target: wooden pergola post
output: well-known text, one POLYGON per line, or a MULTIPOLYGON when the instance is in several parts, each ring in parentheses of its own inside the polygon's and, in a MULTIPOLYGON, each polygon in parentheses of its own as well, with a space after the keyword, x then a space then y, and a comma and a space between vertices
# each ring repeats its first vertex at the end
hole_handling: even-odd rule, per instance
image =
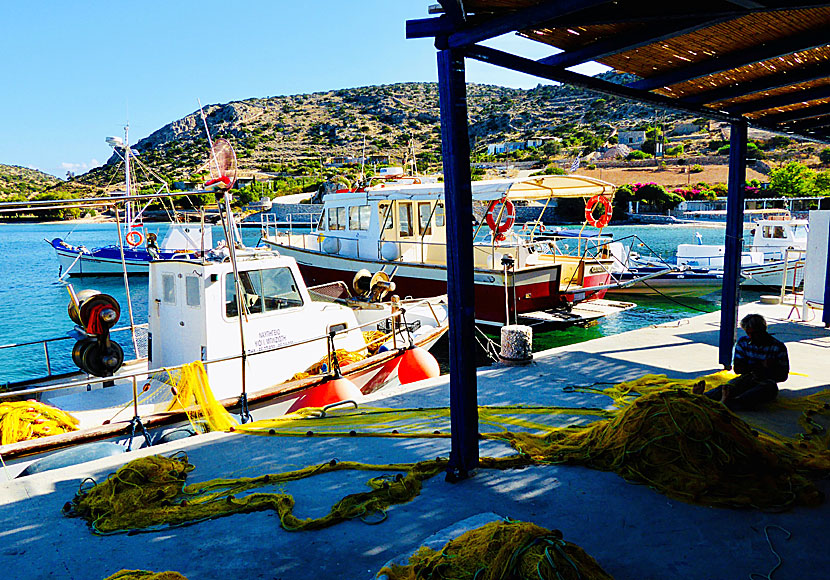
POLYGON ((450 400, 451 418, 451 450, 447 478, 452 481, 466 478, 479 461, 476 367, 475 360, 475 335, 472 219, 473 221, 465 67, 464 56, 456 49, 442 49, 437 54, 446 215, 447 287, 449 307, 450 400))
POLYGON ((729 169, 727 199, 727 215, 725 239, 724 271, 721 306, 721 326, 719 340, 719 363, 729 370, 732 365, 732 353, 736 338, 738 304, 740 300, 741 262, 743 235, 747 140, 747 125, 744 121, 731 123, 729 169))

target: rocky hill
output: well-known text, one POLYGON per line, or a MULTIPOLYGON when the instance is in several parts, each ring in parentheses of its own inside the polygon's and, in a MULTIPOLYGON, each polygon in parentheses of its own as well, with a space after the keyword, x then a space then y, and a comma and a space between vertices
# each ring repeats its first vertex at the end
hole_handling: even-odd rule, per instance
POLYGON ((20 195, 28 195, 35 191, 41 191, 57 184, 61 182, 59 179, 53 176, 37 170, 11 165, 4 165, 0 164, 0 199, 20 195))
MULTIPOLYGON (((365 149, 366 156, 389 156, 398 163, 403 162, 412 140, 421 164, 431 164, 437 169, 440 156, 440 121, 437 83, 403 83, 390 85, 362 87, 307 94, 258 98, 203 107, 212 137, 224 137, 234 143, 241 171, 282 172, 307 162, 316 162, 337 156, 359 157, 365 149)), ((486 148, 486 144, 560 135, 577 127, 606 137, 620 126, 633 126, 654 120, 655 108, 624 101, 565 86, 542 86, 529 90, 470 84, 468 90, 470 136, 473 147, 486 148)), ((187 179, 204 167, 208 149, 199 110, 161 128, 134 145, 144 163, 169 180, 187 179)), ((115 155, 105 165, 77 178, 83 182, 101 185, 110 181, 119 159, 115 155)))
MULTIPOLYGON (((339 157, 377 156, 402 165, 413 143, 421 171, 440 170, 440 121, 437 83, 404 83, 389 85, 360 87, 307 94, 255 98, 203 107, 212 138, 224 137, 231 141, 237 153, 240 171, 245 174, 267 173, 280 176, 308 176, 301 187, 314 189, 324 173, 321 163, 339 157)), ((557 146, 543 153, 568 158, 592 150, 613 138, 617 130, 643 129, 659 121, 667 131, 678 125, 705 127, 705 123, 672 112, 563 85, 540 85, 530 91, 489 85, 468 84, 469 131, 474 155, 486 153, 487 145, 505 142, 556 138, 557 146)), ((199 110, 164 126, 132 146, 139 152, 139 164, 151 168, 158 177, 170 182, 193 179, 206 172, 208 146, 199 110)), ((115 154, 106 164, 65 183, 42 173, 43 181, 34 180, 35 173, 25 169, 32 177, 16 182, 17 191, 35 193, 45 189, 75 195, 94 195, 122 185, 123 168, 115 154)), ((711 129, 686 142, 686 155, 698 153, 707 148, 719 148, 726 142, 720 131, 711 129)), ((614 82, 628 82, 632 76, 606 72, 602 76, 614 82)), ((10 193, 11 182, 0 172, 1 193, 10 193)), ((146 175, 139 166, 135 174, 146 175)))

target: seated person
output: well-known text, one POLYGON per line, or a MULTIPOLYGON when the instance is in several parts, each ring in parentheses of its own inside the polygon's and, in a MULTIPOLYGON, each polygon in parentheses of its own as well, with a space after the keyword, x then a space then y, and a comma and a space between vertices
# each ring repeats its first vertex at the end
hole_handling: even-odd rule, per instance
MULTIPOLYGON (((766 320, 760 314, 750 314, 743 318, 740 325, 747 334, 736 342, 733 360, 733 370, 739 376, 722 385, 704 393, 707 397, 720 401, 732 411, 753 410, 776 399, 778 392, 778 383, 787 380, 789 372, 789 360, 786 346, 767 332, 766 320)), ((703 394, 704 385, 702 381, 691 389, 697 394, 703 394)))

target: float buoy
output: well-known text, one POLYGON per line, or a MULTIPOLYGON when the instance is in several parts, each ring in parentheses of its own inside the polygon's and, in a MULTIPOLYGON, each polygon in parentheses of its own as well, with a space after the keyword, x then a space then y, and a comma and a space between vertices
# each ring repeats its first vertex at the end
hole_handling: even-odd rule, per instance
POLYGON ((300 409, 308 407, 321 408, 334 403, 347 400, 352 400, 357 401, 362 397, 362 393, 352 381, 341 376, 332 378, 325 382, 313 387, 304 393, 292 404, 287 413, 292 413, 300 409))
POLYGON ((608 198, 602 195, 596 195, 590 198, 585 207, 585 219, 588 224, 594 227, 601 228, 607 226, 611 219, 613 210, 611 202, 608 198), (593 210, 599 205, 602 206, 603 212, 598 218, 594 216, 593 210))
POLYGON ((504 234, 514 225, 516 214, 514 205, 508 198, 504 197, 499 200, 492 200, 489 205, 485 216, 486 222, 496 238, 504 239, 504 234), (500 213, 504 220, 496 224, 496 219, 500 218, 500 213), (498 208, 501 203, 504 207, 503 211, 498 208))
POLYGON ((132 230, 126 234, 126 240, 128 244, 132 247, 136 247, 142 244, 144 239, 142 233, 137 230, 132 230))
POLYGON ((426 350, 420 347, 414 347, 406 350, 401 356, 398 368, 398 377, 401 384, 404 385, 414 382, 430 378, 434 378, 440 376, 440 367, 435 357, 426 350))

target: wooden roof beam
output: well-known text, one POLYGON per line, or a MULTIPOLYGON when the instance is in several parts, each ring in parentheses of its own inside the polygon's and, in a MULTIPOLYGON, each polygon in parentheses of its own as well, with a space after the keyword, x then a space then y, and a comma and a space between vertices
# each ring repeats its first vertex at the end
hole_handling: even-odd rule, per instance
POLYGON ((828 45, 828 35, 825 29, 791 36, 759 46, 754 46, 728 54, 721 55, 691 65, 673 69, 629 84, 630 88, 648 91, 669 86, 753 64, 803 51, 828 45))
POLYGON ((710 104, 747 95, 765 91, 777 89, 830 77, 830 62, 822 62, 799 69, 775 72, 767 76, 751 81, 736 83, 681 98, 679 100, 690 105, 699 105, 710 104))
POLYGON ((590 9, 605 4, 610 0, 552 0, 503 14, 481 23, 450 34, 446 42, 446 48, 460 48, 516 31, 542 26, 546 23, 559 17, 590 9))
POLYGON ((788 122, 785 124, 786 130, 796 132, 808 132, 814 130, 830 130, 830 115, 824 115, 813 118, 797 121, 788 122))
POLYGON ((823 85, 821 86, 799 90, 745 102, 737 103, 725 108, 729 113, 736 114, 742 114, 766 110, 778 107, 788 106, 801 102, 807 102, 821 99, 830 98, 830 85, 823 85))
POLYGON ((565 52, 541 59, 538 62, 552 66, 566 68, 611 55, 636 49, 647 45, 694 32, 735 18, 737 13, 731 12, 712 18, 690 18, 671 22, 661 27, 659 33, 653 36, 638 31, 633 33, 606 38, 590 44, 578 49, 565 52))
POLYGON ((738 8, 707 11, 696 6, 694 10, 686 12, 667 12, 664 5, 651 3, 644 3, 638 6, 626 5, 614 11, 610 5, 607 10, 603 9, 601 13, 593 12, 577 13, 557 19, 555 23, 557 27, 567 27, 643 23, 658 23, 662 26, 672 22, 693 19, 701 20, 706 19, 712 19, 731 15, 735 18, 758 13, 765 13, 779 11, 794 11, 819 7, 826 7, 830 5, 826 0, 798 0, 791 2, 784 0, 771 0, 764 2, 763 6, 751 9, 742 9, 738 8))
POLYGON ((830 115, 830 103, 810 107, 806 107, 790 111, 762 116, 754 119, 764 124, 780 127, 788 125, 790 122, 797 121, 830 115))
POLYGON ((465 56, 486 63, 546 79, 584 88, 612 96, 616 96, 653 104, 663 108, 689 111, 696 115, 705 115, 710 118, 728 122, 744 121, 742 118, 715 111, 705 111, 698 107, 689 107, 675 99, 661 95, 631 88, 625 85, 616 84, 597 78, 540 63, 534 60, 514 55, 495 49, 480 45, 472 45, 464 49, 465 56))

